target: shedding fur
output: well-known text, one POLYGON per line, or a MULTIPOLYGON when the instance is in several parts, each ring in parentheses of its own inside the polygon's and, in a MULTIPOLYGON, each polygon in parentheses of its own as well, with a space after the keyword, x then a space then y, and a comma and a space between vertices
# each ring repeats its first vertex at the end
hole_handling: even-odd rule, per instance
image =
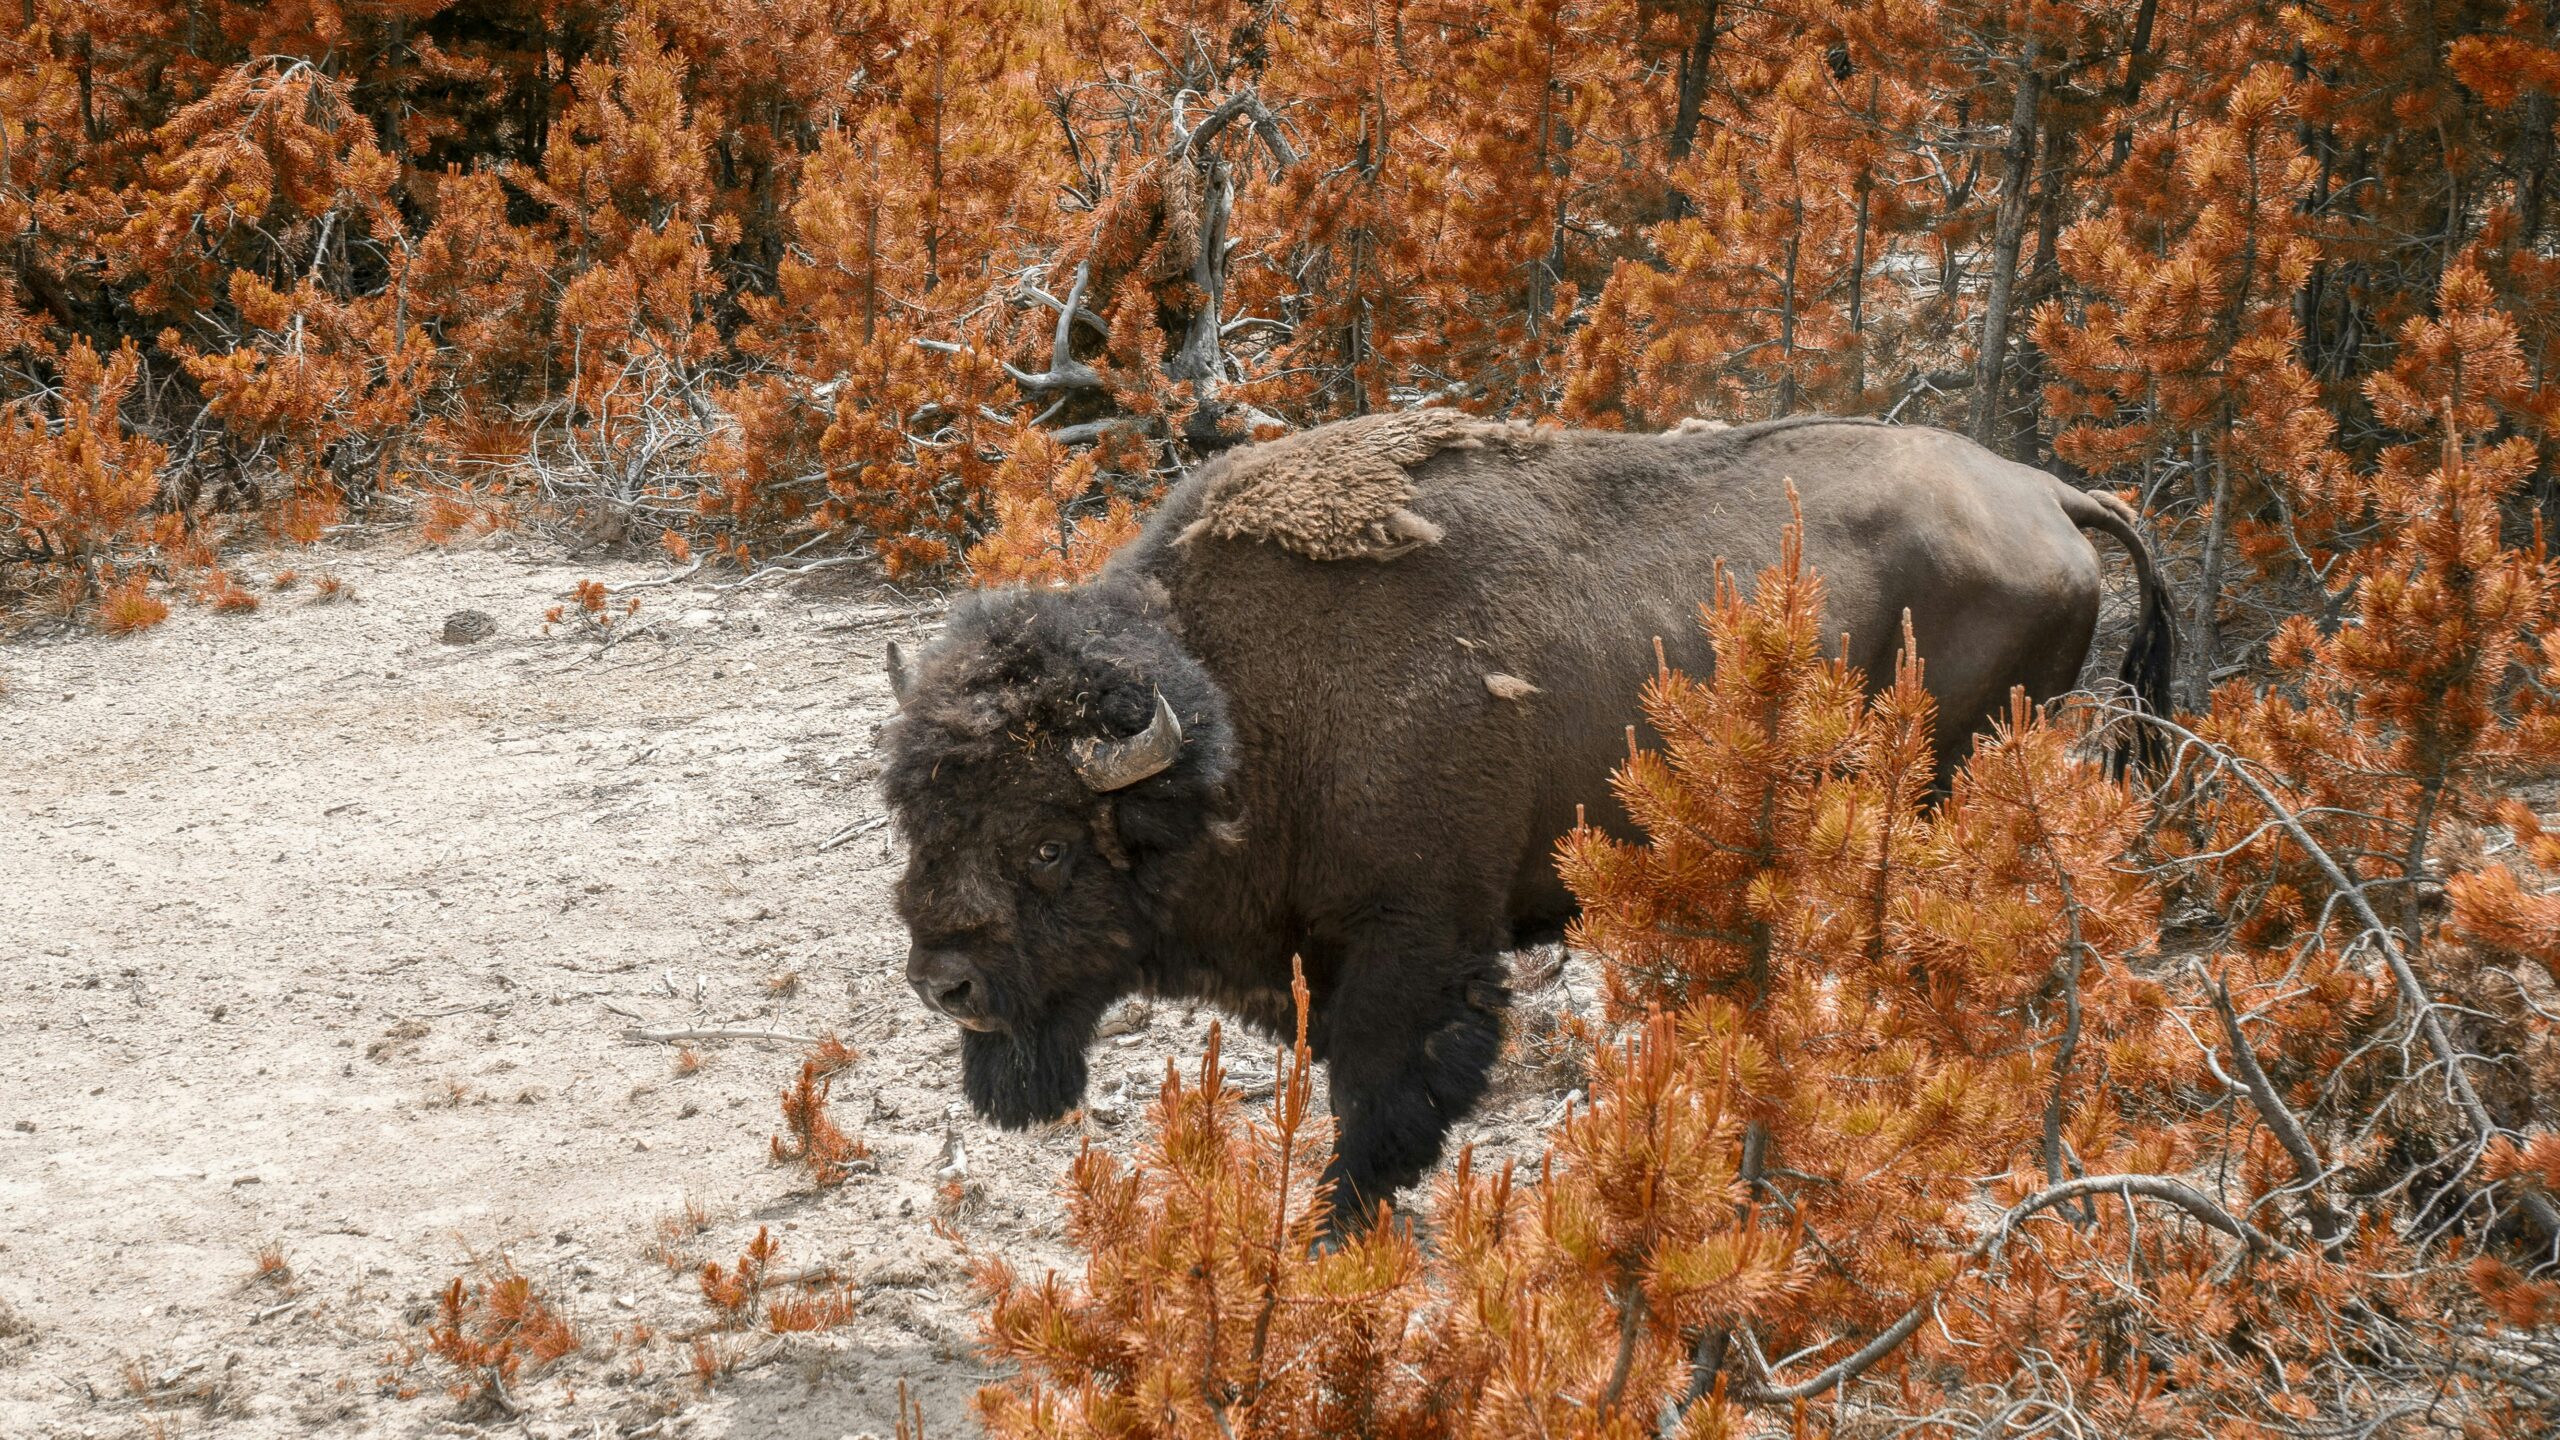
POLYGON ((1204 537, 1270 542, 1312 560, 1389 560, 1445 538, 1442 527, 1409 508, 1416 488, 1411 469, 1444 450, 1481 448, 1491 441, 1526 434, 1514 427, 1448 409, 1426 409, 1355 418, 1266 442, 1233 454, 1208 478, 1199 518, 1177 540, 1184 544, 1204 537))

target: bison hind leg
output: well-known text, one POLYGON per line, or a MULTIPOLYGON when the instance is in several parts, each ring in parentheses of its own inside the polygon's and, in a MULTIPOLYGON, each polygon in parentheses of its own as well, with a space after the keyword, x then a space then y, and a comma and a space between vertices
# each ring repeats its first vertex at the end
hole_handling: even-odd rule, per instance
POLYGON ((1360 1228, 1393 1193, 1415 1183, 1440 1159, 1448 1130, 1483 1097, 1502 1044, 1502 1013, 1510 998, 1500 957, 1488 955, 1442 969, 1423 969, 1442 983, 1418 997, 1394 982, 1414 979, 1416 969, 1355 966, 1328 1006, 1327 1055, 1334 1109, 1339 1122, 1336 1153, 1325 1175, 1335 1229, 1360 1228))

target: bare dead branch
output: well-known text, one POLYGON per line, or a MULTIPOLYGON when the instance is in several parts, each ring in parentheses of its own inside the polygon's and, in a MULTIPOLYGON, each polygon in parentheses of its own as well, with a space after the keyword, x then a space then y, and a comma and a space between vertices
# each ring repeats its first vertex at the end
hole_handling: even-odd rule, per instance
POLYGON ((1095 368, 1071 357, 1073 326, 1090 279, 1090 261, 1079 263, 1068 296, 1060 303, 1048 371, 1035 375, 1004 361, 1004 370, 1029 392, 1042 393, 1064 390, 1107 390, 1107 382, 1095 368))
MULTIPOLYGON (((2355 913, 2382 952, 2405 1004, 2415 1012, 2415 1026, 2445 1073, 2446 1090, 2472 1127, 2474 1147, 2485 1148, 2506 1133, 2488 1113, 2463 1064, 2464 1055, 2454 1045, 2437 1013, 2437 1003, 2415 972, 2396 930, 2382 920, 2360 888, 2300 821, 2238 757, 2171 720, 2144 712, 2128 711, 2133 723, 2154 725, 2215 759, 2219 768, 2235 776, 2274 817, 2300 849, 2316 863, 2337 894, 2355 913)), ((2521 1190, 2517 1200, 2550 1243, 2560 1244, 2560 1210, 2535 1190, 2521 1190)))
POLYGON ((1276 168, 1284 169, 1296 163, 1299 157, 1287 140, 1277 120, 1252 89, 1248 88, 1230 96, 1187 132, 1180 132, 1169 158, 1177 160, 1185 158, 1194 150, 1213 141, 1221 131, 1241 115, 1252 118, 1254 132, 1272 158, 1276 168))
MULTIPOLYGON (((2082 1177, 2051 1186, 2004 1212, 1967 1253, 1970 1261, 1996 1265, 2016 1225, 2040 1211, 2083 1196, 2119 1195, 2128 1202, 2137 1195, 2174 1206, 2195 1219, 2240 1241, 2250 1253, 2284 1258, 2295 1252, 2236 1217, 2211 1197, 2179 1180, 2155 1175, 2118 1174, 2082 1177)), ((1784 1386, 1768 1383, 1765 1377, 1733 1388, 1729 1393, 1748 1404, 1786 1403, 1819 1396, 1860 1375, 1891 1353, 1922 1324, 1938 1303, 1940 1292, 1933 1292, 1856 1352, 1804 1381, 1784 1386)))
POLYGON ((1108 323, 1093 311, 1079 306, 1070 310, 1066 302, 1051 294, 1036 283, 1026 281, 1021 287, 1021 292, 1025 297, 1038 302, 1055 311, 1072 316, 1075 323, 1082 324, 1098 335, 1108 338, 1108 323))
POLYGON ((2264 1073, 2251 1045, 2245 1037, 2225 984, 2216 977, 2208 989, 2230 1043, 2240 1080, 2258 1113, 2295 1163, 2305 1200, 2308 1222, 2325 1249, 2334 1253, 2345 1237, 2345 1225, 2328 1201, 2321 1185, 2328 1171, 2302 1127, 2264 1073))

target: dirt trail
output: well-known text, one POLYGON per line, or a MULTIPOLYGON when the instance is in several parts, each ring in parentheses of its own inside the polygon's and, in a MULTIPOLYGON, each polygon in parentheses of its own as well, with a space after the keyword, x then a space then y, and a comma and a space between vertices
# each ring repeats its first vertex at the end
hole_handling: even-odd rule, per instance
MULTIPOLYGON (((589 1349, 518 1388, 527 1412, 507 1434, 824 1437, 889 1433, 902 1378, 938 1437, 971 1432, 966 1399, 985 1379, 959 1252, 931 1229, 946 1122, 960 1125, 979 1186, 962 1232, 1027 1267, 1060 1262, 1058 1184, 1085 1135, 1126 1152, 1144 1119, 1011 1136, 947 1117, 957 1040, 907 995, 888 887, 902 859, 885 827, 819 846, 879 813, 872 743, 888 706, 882 644, 930 632, 932 613, 877 595, 692 586, 640 591, 653 631, 610 647, 539 635, 542 615, 581 577, 626 585, 649 568, 553 562, 510 548, 426 551, 396 540, 326 556, 357 598, 317 605, 305 586, 239 618, 186 609, 144 636, 0 645, 0 1035, 0 1436, 454 1434, 441 1365, 397 1366, 445 1282, 501 1255, 564 1301, 589 1349), (824 1263, 865 1283, 853 1323, 748 1353, 758 1363, 703 1393, 681 1337, 709 1319, 695 1279, 660 1259, 660 1224, 692 1203, 710 1220, 683 1256, 727 1260, 767 1225, 791 1267, 824 1263), (627 1041, 627 1013, 678 1023, 840 1033, 863 1057, 837 1086, 836 1119, 875 1151, 879 1168, 821 1196, 766 1154, 796 1046, 706 1042, 696 1074, 678 1075, 675 1046, 627 1041), (469 606, 496 617, 496 637, 465 647, 439 643, 444 615, 469 606), (290 1283, 251 1278, 267 1246, 291 1267, 290 1283)), ((1196 1057, 1210 1017, 1166 1005, 1095 1058, 1099 1079, 1196 1057)), ((1544 1077, 1521 1073, 1470 1129, 1499 1154, 1522 1148, 1554 1101, 1544 1077)), ((1230 1040, 1240 1066, 1269 1065, 1268 1045, 1230 1040)))

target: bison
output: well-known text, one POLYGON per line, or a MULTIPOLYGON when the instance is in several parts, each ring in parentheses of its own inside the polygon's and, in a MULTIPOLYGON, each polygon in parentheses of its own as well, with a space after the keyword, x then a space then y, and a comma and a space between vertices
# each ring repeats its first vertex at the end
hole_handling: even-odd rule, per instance
POLYGON ((2040 701, 2074 686, 2098 619, 2101 567, 2085 528, 2130 550, 2143 597, 2123 676, 2153 709, 2163 702, 2172 639, 2165 595, 2128 507, 1935 430, 1813 417, 1651 435, 1539 431, 1427 410, 1347 421, 1219 456, 1172 488, 1142 533, 1085 585, 968 595, 920 657, 889 656, 898 711, 884 730, 884 791, 910 855, 895 898, 911 936, 906 975, 922 1002, 962 1027, 962 1086, 978 1114, 1006 1128, 1054 1120, 1081 1102, 1097 1021, 1118 998, 1140 992, 1205 1001, 1271 1032, 1290 1024, 1292 957, 1303 957, 1312 1051, 1327 1064, 1339 1137, 1325 1183, 1349 1225, 1436 1163, 1446 1130, 1480 1098, 1500 1045, 1508 950, 1559 936, 1575 909, 1553 859, 1580 806, 1605 828, 1628 829, 1608 784, 1660 644, 1672 665, 1703 674, 1712 664, 1697 618, 1718 561, 1746 578, 1776 558, 1793 486, 1801 498, 1804 555, 1826 580, 1829 624, 1872 684, 1890 677, 1907 618, 1938 708, 1941 763, 1952 765, 2020 687, 2040 701))

